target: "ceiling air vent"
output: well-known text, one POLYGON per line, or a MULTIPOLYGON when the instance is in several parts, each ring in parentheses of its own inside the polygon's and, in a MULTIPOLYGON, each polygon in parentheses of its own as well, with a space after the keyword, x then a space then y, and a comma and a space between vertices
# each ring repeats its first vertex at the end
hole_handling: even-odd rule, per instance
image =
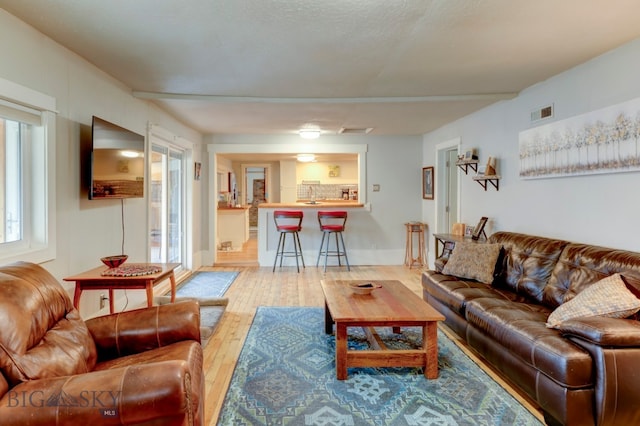
POLYGON ((541 120, 548 118, 553 117, 553 104, 546 106, 531 112, 531 122, 533 122, 541 120))
POLYGON ((366 128, 348 128, 342 127, 339 131, 338 133, 343 134, 366 134, 370 133, 373 129, 372 127, 366 128))

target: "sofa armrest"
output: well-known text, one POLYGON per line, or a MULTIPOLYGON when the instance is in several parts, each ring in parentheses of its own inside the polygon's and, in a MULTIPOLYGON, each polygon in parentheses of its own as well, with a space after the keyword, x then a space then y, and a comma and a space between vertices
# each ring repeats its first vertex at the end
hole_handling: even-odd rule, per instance
POLYGON ((11 389, 0 399, 0 417, 3 425, 46 424, 82 424, 86 425, 111 424, 194 424, 194 404, 200 401, 200 389, 191 389, 192 383, 187 362, 173 360, 142 364, 69 376, 26 381, 11 389))
POLYGON ((560 327, 560 331, 567 336, 579 338, 600 346, 613 347, 640 347, 640 322, 629 319, 621 319, 596 316, 573 319, 563 322, 560 327))
POLYGON ((100 360, 110 359, 161 347, 177 342, 187 340, 194 340, 200 342, 200 313, 198 301, 191 300, 176 303, 146 308, 93 318, 86 321, 87 326, 95 342, 100 360))
POLYGON ((611 318, 594 317, 573 320, 563 323, 562 330, 569 339, 587 351, 592 357, 594 369, 595 424, 602 426, 614 426, 624 424, 638 424, 637 395, 640 395, 640 383, 637 379, 637 367, 640 363, 640 326, 637 321, 611 318))

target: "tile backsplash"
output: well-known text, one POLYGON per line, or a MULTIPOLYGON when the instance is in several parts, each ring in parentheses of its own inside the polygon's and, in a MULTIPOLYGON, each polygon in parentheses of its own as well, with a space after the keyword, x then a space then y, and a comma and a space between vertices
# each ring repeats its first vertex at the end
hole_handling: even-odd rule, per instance
POLYGON ((315 200, 330 199, 343 199, 343 190, 349 190, 350 198, 352 198, 354 191, 358 190, 358 184, 325 184, 307 183, 297 184, 297 199, 311 199, 313 194, 315 194, 315 200))

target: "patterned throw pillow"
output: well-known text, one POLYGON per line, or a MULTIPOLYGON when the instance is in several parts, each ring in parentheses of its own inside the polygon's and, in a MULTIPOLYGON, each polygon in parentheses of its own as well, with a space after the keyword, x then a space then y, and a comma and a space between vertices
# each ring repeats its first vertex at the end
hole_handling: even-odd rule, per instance
POLYGON ((450 275, 462 278, 473 279, 486 284, 491 284, 494 278, 493 275, 500 252, 501 244, 483 244, 464 242, 457 242, 450 258, 443 268, 442 273, 446 275, 450 275))
POLYGON ((579 293, 572 299, 562 304, 551 313, 547 320, 547 327, 552 328, 559 328, 562 322, 579 317, 602 316, 617 318, 625 318, 632 315, 640 310, 640 300, 632 293, 627 288, 620 274, 615 274, 596 282, 579 293))

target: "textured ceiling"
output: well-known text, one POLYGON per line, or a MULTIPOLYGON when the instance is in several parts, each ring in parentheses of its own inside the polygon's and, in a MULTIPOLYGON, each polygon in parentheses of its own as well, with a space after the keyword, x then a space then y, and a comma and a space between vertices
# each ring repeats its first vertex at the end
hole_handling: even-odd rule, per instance
POLYGON ((324 133, 337 133, 342 128, 373 128, 371 134, 422 134, 492 103, 515 96, 521 90, 640 36, 640 0, 320 0, 109 0, 0 0, 0 6, 129 86, 136 97, 152 100, 187 124, 204 133, 292 133, 304 126, 321 128, 324 133))

